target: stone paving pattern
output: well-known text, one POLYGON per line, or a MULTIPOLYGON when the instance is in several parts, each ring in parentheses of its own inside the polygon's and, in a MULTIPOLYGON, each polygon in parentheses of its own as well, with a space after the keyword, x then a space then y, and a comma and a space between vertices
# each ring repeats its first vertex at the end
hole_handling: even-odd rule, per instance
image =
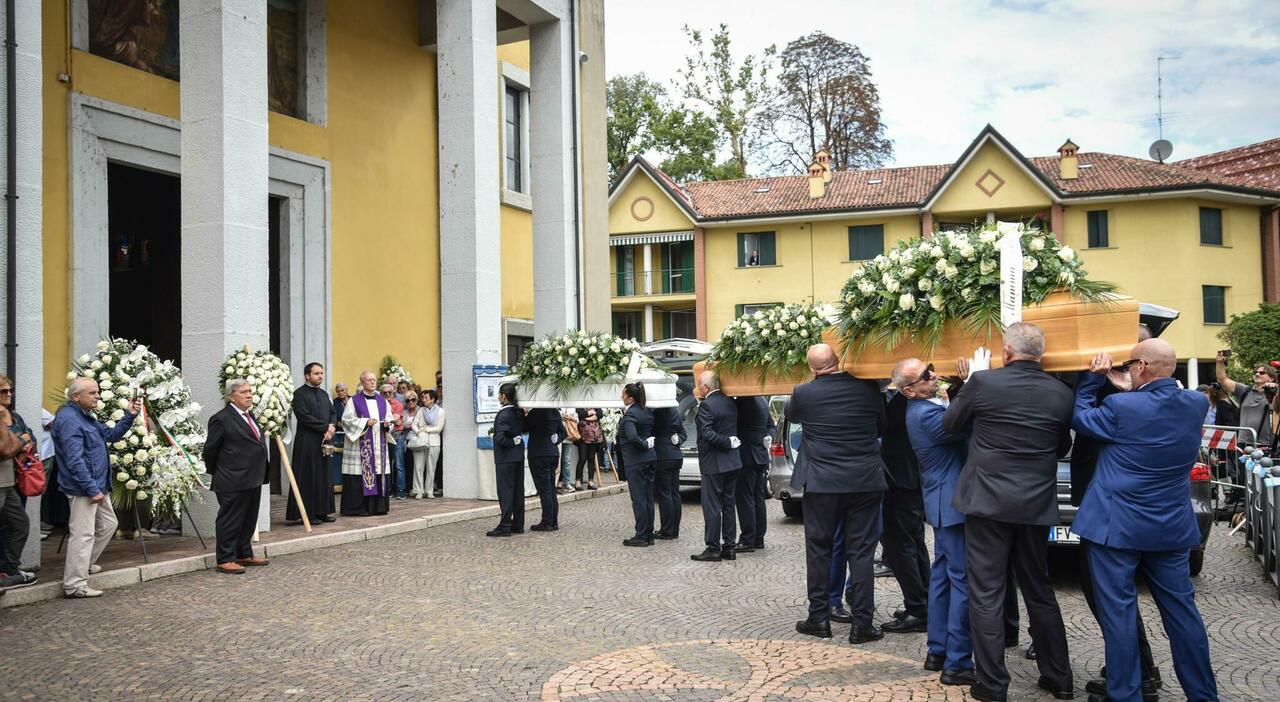
MULTIPOLYGON (((233 577, 204 571, 110 591, 99 600, 48 602, 0 611, 0 634, 10 645, 0 660, 0 699, 103 700, 583 700, 962 700, 964 689, 938 685, 936 675, 922 670, 924 634, 890 635, 880 642, 850 647, 845 625, 835 625, 836 639, 823 641, 797 635, 792 626, 804 613, 802 526, 772 509, 767 548, 726 563, 698 564, 687 557, 701 548, 701 518, 693 493, 687 497, 681 540, 639 550, 621 546, 631 519, 629 497, 621 495, 561 506, 561 531, 490 540, 483 535, 493 520, 461 522, 372 541, 274 558, 270 566, 233 577)), ((1280 700, 1280 599, 1236 538, 1216 528, 1198 587, 1223 700, 1280 700)), ((1102 638, 1081 597, 1068 557, 1057 580, 1077 682, 1077 699, 1084 700, 1083 683, 1102 664, 1102 638)), ((1165 638, 1151 600, 1141 599, 1167 685, 1162 700, 1180 700, 1165 638)), ((1012 700, 1052 699, 1036 689, 1035 663, 1021 658, 1021 647, 1010 659, 1012 700)), ((878 617, 884 619, 901 603, 896 582, 880 578, 876 590, 878 617)))

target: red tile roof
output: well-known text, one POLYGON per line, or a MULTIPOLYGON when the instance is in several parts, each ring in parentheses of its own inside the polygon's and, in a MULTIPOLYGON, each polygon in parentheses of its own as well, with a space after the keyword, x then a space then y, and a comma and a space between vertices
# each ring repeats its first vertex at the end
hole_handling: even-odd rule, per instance
POLYGON ((1030 158, 1031 163, 1059 190, 1066 195, 1081 195, 1120 191, 1148 191, 1153 189, 1221 185, 1238 187, 1244 185, 1234 179, 1170 164, 1115 154, 1094 152, 1078 154, 1080 168, 1076 180, 1060 179, 1059 160, 1058 156, 1030 158))
POLYGON ((835 172, 825 187, 824 198, 810 199, 807 175, 802 175, 688 183, 683 185, 701 219, 714 219, 746 215, 765 215, 875 208, 906 207, 919 205, 950 167, 939 165, 835 172))
POLYGON ((1180 161, 1175 164, 1180 167, 1204 171, 1232 178, 1250 187, 1272 190, 1280 190, 1280 137, 1246 146, 1240 147, 1180 161))

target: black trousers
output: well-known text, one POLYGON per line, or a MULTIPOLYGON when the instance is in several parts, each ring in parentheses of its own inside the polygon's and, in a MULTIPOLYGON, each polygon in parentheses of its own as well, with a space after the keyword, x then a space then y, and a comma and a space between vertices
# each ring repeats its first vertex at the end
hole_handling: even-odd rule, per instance
POLYGON ((809 620, 828 621, 830 602, 828 588, 831 572, 832 544, 836 529, 842 523, 845 551, 851 583, 847 596, 854 626, 871 626, 874 612, 874 586, 873 563, 875 547, 879 539, 879 516, 882 498, 882 492, 842 493, 822 493, 804 492, 802 502, 804 523, 809 620))
POLYGON ((969 604, 974 663, 978 682, 987 689, 999 692, 1007 691, 1010 679, 1005 663, 1004 651, 1006 630, 1005 607, 1008 583, 1007 571, 1011 563, 1029 615, 1032 641, 1038 651, 1037 664, 1041 676, 1061 688, 1070 689, 1073 683, 1063 620, 1048 574, 1046 528, 1041 525, 1012 524, 968 515, 965 526, 966 550, 966 574, 970 590, 969 604))
MULTIPOLYGON (((1082 540, 1079 552, 1079 568, 1081 589, 1091 612, 1100 625, 1092 574, 1087 553, 1089 542, 1082 540)), ((1156 673, 1156 667, 1147 635, 1145 625, 1139 609, 1137 613, 1137 641, 1143 681, 1155 678, 1156 673)))
POLYGON ((655 462, 643 462, 630 467, 628 486, 633 512, 635 532, 632 538, 649 541, 653 539, 654 516, 655 510, 654 486, 656 467, 655 462))
POLYGON ((704 520, 704 540, 707 547, 712 549, 731 548, 736 545, 736 513, 735 492, 738 471, 701 475, 701 503, 704 520))
POLYGON ((260 487, 245 490, 216 493, 219 508, 215 523, 217 564, 230 563, 236 559, 253 557, 252 544, 252 537, 257 524, 261 495, 260 487))
POLYGON ((580 482, 595 482, 597 464, 602 471, 605 466, 604 443, 588 443, 582 442, 577 444, 577 459, 575 467, 575 481, 580 482))
POLYGON ((889 566, 902 591, 905 611, 910 615, 923 618, 927 616, 928 600, 928 585, 930 581, 930 561, 924 534, 924 508, 921 490, 891 488, 885 492, 882 510, 883 529, 881 539, 884 560, 889 566))
POLYGON ((500 522, 497 529, 504 531, 524 531, 524 464, 520 462, 495 463, 497 494, 501 512, 500 522))
POLYGON ((739 542, 743 545, 760 548, 764 547, 764 536, 767 529, 766 498, 767 465, 745 465, 738 473, 735 497, 738 520, 740 528, 739 542))
POLYGON ((679 474, 683 463, 682 459, 662 459, 656 463, 655 478, 655 498, 661 523, 659 531, 663 536, 678 537, 682 511, 682 501, 679 489, 679 474))
POLYGON ((558 505, 557 494, 555 490, 556 479, 560 468, 558 456, 543 457, 529 457, 530 472, 540 500, 541 508, 541 518, 538 523, 548 526, 558 526, 558 505))

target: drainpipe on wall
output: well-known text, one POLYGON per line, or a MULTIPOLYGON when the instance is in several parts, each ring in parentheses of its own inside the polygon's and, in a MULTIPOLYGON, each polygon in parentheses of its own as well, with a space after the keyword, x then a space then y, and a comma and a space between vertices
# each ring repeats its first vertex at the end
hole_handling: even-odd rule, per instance
POLYGON ((578 129, 579 117, 578 113, 580 104, 578 71, 580 66, 578 29, 576 17, 577 0, 569 2, 571 42, 571 95, 572 99, 571 118, 571 132, 573 136, 573 186, 574 256, 576 292, 575 293, 576 329, 583 329, 585 320, 584 308, 585 306, 582 258, 583 253, 579 185, 579 171, 582 167, 580 145, 581 138, 578 129))
POLYGON ((16 392, 17 383, 16 372, 16 277, 17 207, 16 176, 16 118, 17 114, 16 81, 16 0, 6 0, 6 35, 5 39, 6 55, 6 81, 7 89, 6 112, 6 188, 4 196, 7 204, 6 217, 6 341, 5 346, 6 368, 16 392))

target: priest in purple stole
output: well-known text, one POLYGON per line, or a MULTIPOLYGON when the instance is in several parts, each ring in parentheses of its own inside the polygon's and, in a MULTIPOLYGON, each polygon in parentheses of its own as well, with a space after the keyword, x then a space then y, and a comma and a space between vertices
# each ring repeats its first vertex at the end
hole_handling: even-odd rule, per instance
POLYGON ((343 487, 340 512, 344 516, 361 516, 386 514, 389 510, 390 480, 388 442, 390 438, 390 426, 393 421, 391 405, 377 393, 377 378, 370 370, 360 375, 360 389, 347 403, 341 419, 346 438, 342 459, 343 487))

